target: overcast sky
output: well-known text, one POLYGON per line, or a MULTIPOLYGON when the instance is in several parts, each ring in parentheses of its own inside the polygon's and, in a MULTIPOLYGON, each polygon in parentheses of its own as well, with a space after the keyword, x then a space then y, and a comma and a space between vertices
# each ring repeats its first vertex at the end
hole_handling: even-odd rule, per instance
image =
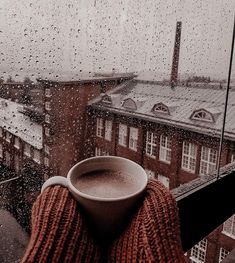
POLYGON ((171 66, 175 33, 176 20, 182 21, 182 30, 179 71, 180 75, 191 74, 204 75, 219 78, 227 78, 232 35, 233 19, 235 4, 235 0, 146 0, 142 1, 130 0, 42 0, 36 1, 22 0, 0 0, 0 74, 6 76, 11 75, 17 79, 17 74, 21 75, 30 74, 30 78, 45 71, 57 72, 66 71, 79 72, 110 71, 115 70, 119 72, 137 71, 153 72, 158 79, 159 74, 165 77, 169 76, 171 66))

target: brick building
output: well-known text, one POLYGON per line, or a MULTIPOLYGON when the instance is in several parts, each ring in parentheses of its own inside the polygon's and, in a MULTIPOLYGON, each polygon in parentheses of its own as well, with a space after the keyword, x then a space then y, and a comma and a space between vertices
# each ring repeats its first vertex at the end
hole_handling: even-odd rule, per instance
MULTIPOLYGON (((182 184, 209 173, 216 169, 220 137, 220 132, 222 125, 225 89, 217 88, 205 88, 161 85, 158 83, 132 80, 127 82, 91 101, 88 107, 88 126, 86 134, 88 139, 85 145, 89 145, 86 157, 97 155, 115 155, 128 158, 142 165, 147 173, 160 181, 167 187, 172 189, 182 184)), ((211 263, 219 262, 230 251, 235 247, 235 217, 233 216, 220 227, 194 247, 186 254, 190 262, 206 262, 211 263)), ((230 94, 221 163, 222 166, 235 160, 235 130, 234 109, 235 91, 231 91, 230 94)))
POLYGON ((37 89, 44 96, 34 97, 38 105, 43 105, 43 108, 30 105, 25 105, 17 103, 15 97, 0 98, 0 173, 1 177, 0 184, 1 193, 0 198, 0 204, 8 205, 8 209, 13 213, 26 230, 29 230, 29 223, 31 206, 36 197, 40 192, 41 185, 49 176, 56 175, 60 175, 65 176, 69 170, 77 161, 82 160, 86 148, 84 144, 84 134, 86 123, 86 108, 88 101, 103 92, 112 88, 126 80, 134 78, 134 74, 114 74, 106 75, 92 76, 74 79, 70 77, 53 80, 38 80, 37 89))

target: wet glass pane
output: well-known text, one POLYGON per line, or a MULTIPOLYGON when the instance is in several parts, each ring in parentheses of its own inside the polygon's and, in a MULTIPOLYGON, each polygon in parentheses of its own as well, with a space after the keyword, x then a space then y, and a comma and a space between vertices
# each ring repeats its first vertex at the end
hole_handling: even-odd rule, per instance
MULTIPOLYGON (((141 165, 149 176, 159 181, 171 190, 197 178, 216 173, 219 157, 221 167, 235 160, 235 72, 233 66, 231 77, 222 150, 220 155, 220 143, 225 107, 225 99, 228 80, 235 4, 233 0, 159 1, 150 0, 138 1, 129 0, 111 1, 98 0, 60 1, 53 0, 35 1, 23 0, 19 1, 4 0, 0 1, 0 245, 0 262, 14 262, 20 259, 28 242, 32 227, 30 219, 32 206, 38 195, 44 182, 52 176, 66 176, 73 165, 87 158, 97 156, 118 156, 130 159, 141 165)), ((212 256, 216 262, 223 257, 220 251, 230 251, 235 247, 234 234, 234 218, 230 218, 217 232, 198 243, 186 256, 192 262, 210 262, 212 256)))

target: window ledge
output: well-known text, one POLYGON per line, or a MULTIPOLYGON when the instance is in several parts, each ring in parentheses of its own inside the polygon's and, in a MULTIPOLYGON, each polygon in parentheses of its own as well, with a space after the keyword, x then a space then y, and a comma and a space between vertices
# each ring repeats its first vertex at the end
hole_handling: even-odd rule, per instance
POLYGON ((156 159, 156 156, 152 155, 146 153, 146 156, 152 158, 152 159, 156 159))
POLYGON ((182 170, 191 174, 195 174, 195 171, 193 171, 183 167, 181 167, 181 171, 182 170))
POLYGON ((171 161, 169 161, 160 159, 158 160, 166 164, 171 164, 171 161))
POLYGON ((181 240, 184 252, 190 249, 201 240, 222 224, 235 213, 235 207, 233 203, 235 199, 235 193, 234 189, 235 185, 235 163, 229 164, 220 169, 220 177, 217 181, 216 171, 210 175, 201 176, 190 182, 182 185, 172 190, 171 191, 176 200, 178 208, 179 214, 181 233, 181 240), (229 204, 225 206, 224 204, 229 204))
POLYGON ((135 152, 137 152, 137 149, 132 148, 128 147, 129 149, 135 152))

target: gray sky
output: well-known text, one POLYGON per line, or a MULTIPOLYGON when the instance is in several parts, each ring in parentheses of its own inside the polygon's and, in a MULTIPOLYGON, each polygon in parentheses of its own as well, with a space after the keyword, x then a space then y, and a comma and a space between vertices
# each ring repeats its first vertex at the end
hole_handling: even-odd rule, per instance
POLYGON ((36 1, 22 0, 0 0, 0 74, 6 77, 10 74, 17 79, 16 73, 20 75, 28 74, 32 77, 45 71, 57 72, 64 71, 82 72, 107 71, 115 70, 120 71, 152 72, 156 78, 161 76, 168 77, 170 73, 174 41, 176 21, 182 20, 182 28, 180 62, 179 71, 180 75, 190 74, 205 75, 218 78, 227 78, 235 4, 235 0, 147 0, 143 1, 131 0, 40 0, 36 1))

